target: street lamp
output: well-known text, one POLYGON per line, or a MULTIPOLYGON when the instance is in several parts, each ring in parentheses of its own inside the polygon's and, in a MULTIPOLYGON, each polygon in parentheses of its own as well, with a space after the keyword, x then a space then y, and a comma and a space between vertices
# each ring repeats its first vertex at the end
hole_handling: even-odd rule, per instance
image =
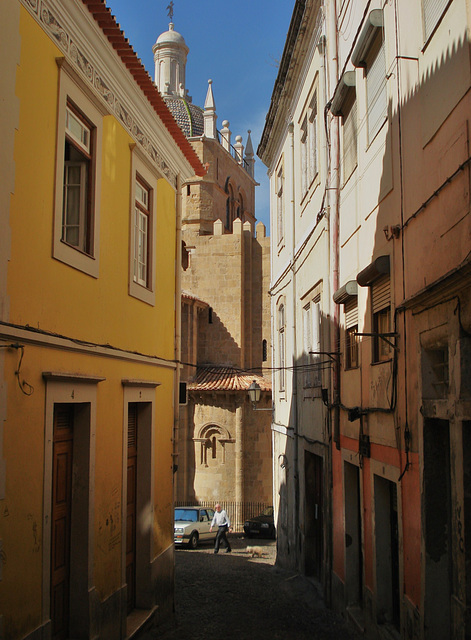
POLYGON ((248 390, 249 397, 252 403, 252 407, 254 411, 272 411, 273 409, 272 407, 266 408, 257 408, 256 405, 259 401, 261 396, 261 388, 257 382, 254 379, 248 390))
POLYGON ((261 388, 255 380, 254 379, 248 390, 248 393, 254 409, 255 409, 257 403, 259 402, 261 394, 261 388))

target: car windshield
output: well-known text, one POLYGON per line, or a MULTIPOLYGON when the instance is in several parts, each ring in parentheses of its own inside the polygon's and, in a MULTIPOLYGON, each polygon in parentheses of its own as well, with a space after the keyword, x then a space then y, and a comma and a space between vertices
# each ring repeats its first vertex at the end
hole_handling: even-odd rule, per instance
POLYGON ((183 509, 179 508, 175 510, 175 521, 185 521, 198 522, 198 513, 197 509, 183 509))

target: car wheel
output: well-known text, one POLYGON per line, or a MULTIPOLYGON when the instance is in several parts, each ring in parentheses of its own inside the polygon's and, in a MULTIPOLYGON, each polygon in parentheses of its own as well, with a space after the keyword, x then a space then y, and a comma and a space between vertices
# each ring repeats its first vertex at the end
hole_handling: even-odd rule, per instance
POLYGON ((196 549, 198 545, 198 534, 195 532, 193 532, 189 540, 188 546, 192 549, 196 549))

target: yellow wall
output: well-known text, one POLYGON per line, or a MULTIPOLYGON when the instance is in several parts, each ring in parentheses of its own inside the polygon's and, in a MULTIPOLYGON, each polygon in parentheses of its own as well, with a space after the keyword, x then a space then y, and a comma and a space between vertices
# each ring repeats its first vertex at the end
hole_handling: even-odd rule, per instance
MULTIPOLYGON (((157 269, 155 307, 128 296, 131 168, 130 136, 112 115, 104 117, 103 138, 100 241, 100 274, 97 280, 52 258, 57 104, 59 70, 54 59, 62 54, 23 7, 20 24, 21 42, 21 63, 18 68, 16 93, 20 101, 20 118, 15 140, 16 181, 10 209, 11 247, 7 285, 10 302, 9 322, 76 339, 173 360, 175 320, 175 192, 165 179, 156 180, 157 214, 157 269)), ((5 637, 19 639, 43 623, 42 606, 43 555, 43 523, 46 384, 42 376, 45 371, 64 372, 105 378, 97 386, 97 407, 95 449, 93 550, 93 585, 102 601, 122 587, 121 529, 123 514, 123 420, 124 410, 123 379, 147 380, 161 383, 155 390, 154 461, 153 493, 153 554, 156 558, 173 544, 172 481, 172 434, 174 419, 174 369, 153 363, 77 352, 26 340, 20 377, 35 389, 31 396, 23 395, 15 378, 20 352, 5 349, 4 369, 7 405, 4 429, 3 456, 6 461, 6 499, 0 502, 0 534, 4 553, 0 591, 5 637)))
POLYGON ((20 125, 15 144, 15 158, 17 173, 11 220, 13 241, 8 282, 8 292, 11 298, 10 321, 20 325, 30 324, 38 328, 75 338, 172 359, 174 314, 175 193, 166 180, 160 179, 156 186, 157 208, 157 248, 156 309, 128 296, 130 191, 131 181, 131 151, 129 146, 133 141, 113 115, 104 117, 102 165, 100 245, 100 277, 95 279, 51 258, 52 217, 54 202, 54 187, 58 69, 54 59, 62 54, 23 9, 21 22, 22 42, 21 65, 18 71, 17 94, 20 99, 20 125), (154 330, 158 316, 158 331, 154 330))

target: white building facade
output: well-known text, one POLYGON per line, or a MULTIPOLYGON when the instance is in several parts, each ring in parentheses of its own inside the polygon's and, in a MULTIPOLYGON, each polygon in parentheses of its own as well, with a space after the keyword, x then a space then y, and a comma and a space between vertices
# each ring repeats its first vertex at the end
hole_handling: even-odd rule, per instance
POLYGON ((442 639, 471 637, 471 493, 470 400, 471 266, 469 115, 471 79, 469 48, 470 4, 467 0, 330 0, 322 3, 306 0, 296 2, 258 154, 268 167, 272 188, 272 300, 275 421, 273 425, 275 496, 279 524, 278 562, 317 576, 322 582, 327 600, 371 638, 442 639), (320 352, 321 381, 310 401, 302 382, 306 377, 306 353, 320 352), (310 145, 311 97, 317 72, 320 86, 318 145, 310 145), (319 302, 320 344, 315 348, 306 326, 311 300, 319 302), (310 166, 317 166, 320 190, 311 181, 310 166), (309 25, 321 21, 320 35, 309 25))

